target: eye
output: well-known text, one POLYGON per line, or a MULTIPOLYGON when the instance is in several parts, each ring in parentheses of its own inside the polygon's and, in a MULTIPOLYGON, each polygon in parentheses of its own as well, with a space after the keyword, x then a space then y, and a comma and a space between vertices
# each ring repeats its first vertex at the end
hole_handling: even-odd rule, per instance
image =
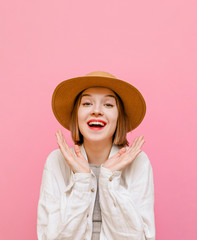
POLYGON ((84 106, 88 106, 92 104, 89 102, 85 102, 81 104, 84 106))
POLYGON ((105 106, 109 107, 113 107, 115 105, 108 103, 106 103, 105 106))

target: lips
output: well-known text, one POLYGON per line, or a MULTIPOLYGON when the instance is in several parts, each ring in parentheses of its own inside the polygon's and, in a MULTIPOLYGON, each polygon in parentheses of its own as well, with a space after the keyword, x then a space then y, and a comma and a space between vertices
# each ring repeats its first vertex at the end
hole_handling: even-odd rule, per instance
POLYGON ((99 130, 103 129, 106 125, 107 123, 105 121, 98 119, 92 119, 87 122, 89 128, 93 130, 99 130))

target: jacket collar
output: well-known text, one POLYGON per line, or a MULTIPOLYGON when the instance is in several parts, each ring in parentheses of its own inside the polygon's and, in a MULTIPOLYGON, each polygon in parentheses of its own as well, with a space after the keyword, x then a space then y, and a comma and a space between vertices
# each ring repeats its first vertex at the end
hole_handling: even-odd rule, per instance
MULTIPOLYGON (((111 150, 110 151, 109 158, 116 154, 120 149, 120 147, 116 146, 118 145, 113 144, 111 150)), ((83 144, 80 146, 80 149, 82 154, 86 159, 88 161, 87 155, 83 144)))
MULTIPOLYGON (((74 185, 75 179, 75 175, 71 169, 70 170, 70 179, 69 183, 65 188, 65 192, 69 191, 72 187, 74 185)), ((113 156, 118 152, 120 148, 117 146, 113 144, 109 155, 109 158, 113 156)), ((88 160, 87 156, 83 143, 80 147, 81 152, 83 156, 84 156, 87 161, 88 161, 88 160)), ((72 149, 74 153, 75 155, 74 149, 72 149)), ((91 173, 93 174, 92 170, 91 173)))

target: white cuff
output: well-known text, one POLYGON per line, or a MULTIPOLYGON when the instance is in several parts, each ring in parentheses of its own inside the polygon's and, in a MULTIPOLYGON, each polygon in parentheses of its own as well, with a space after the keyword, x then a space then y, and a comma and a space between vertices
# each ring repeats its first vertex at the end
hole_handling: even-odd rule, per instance
POLYGON ((99 182, 102 186, 102 187, 107 186, 107 182, 109 184, 113 184, 113 185, 115 188, 119 186, 120 184, 120 180, 122 171, 116 171, 112 172, 112 171, 106 168, 101 165, 100 171, 99 182))

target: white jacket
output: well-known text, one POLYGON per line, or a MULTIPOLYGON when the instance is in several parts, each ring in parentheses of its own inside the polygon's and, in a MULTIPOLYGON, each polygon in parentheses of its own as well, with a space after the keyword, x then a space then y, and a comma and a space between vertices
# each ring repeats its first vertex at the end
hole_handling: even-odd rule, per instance
MULTIPOLYGON (((49 155, 45 164, 40 192, 40 196, 38 204, 37 223, 37 230, 38 240, 91 240, 92 230, 92 217, 97 188, 97 180, 93 172, 89 173, 73 173, 58 148, 49 155)), ((100 240, 155 240, 154 207, 154 189, 152 168, 146 154, 142 151, 127 168, 122 171, 117 171, 113 172, 101 166, 99 180, 99 189, 100 203, 102 218, 102 224, 100 236, 100 240)), ((119 149, 117 146, 113 145, 109 157, 115 155, 119 149)), ((83 155, 87 159, 83 144, 80 148, 83 155)))

